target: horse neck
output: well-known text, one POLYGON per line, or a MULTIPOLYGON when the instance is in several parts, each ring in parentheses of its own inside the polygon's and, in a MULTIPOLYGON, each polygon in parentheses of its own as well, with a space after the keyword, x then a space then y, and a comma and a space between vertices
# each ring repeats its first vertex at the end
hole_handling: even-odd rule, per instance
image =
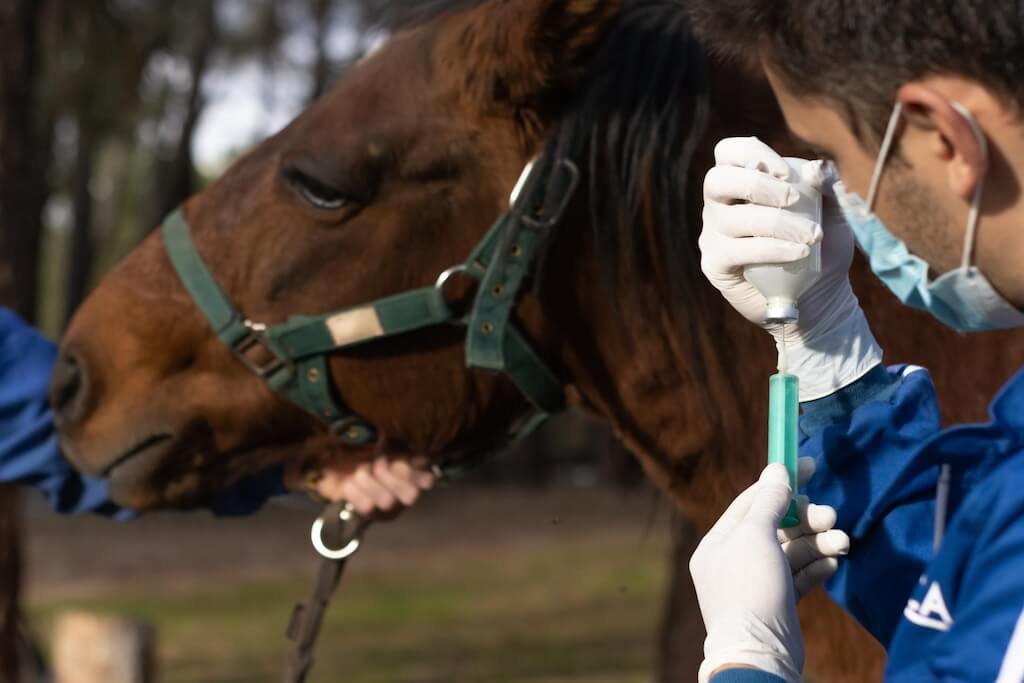
POLYGON ((775 352, 767 335, 732 312, 702 281, 695 290, 708 301, 705 308, 675 311, 660 288, 648 278, 623 276, 613 293, 598 284, 603 280, 595 259, 586 257, 585 239, 556 239, 552 255, 561 267, 546 288, 545 317, 556 322, 562 364, 570 383, 571 393, 585 409, 609 423, 618 439, 639 458, 648 474, 662 490, 669 491, 699 524, 709 524, 763 463, 766 416, 766 378, 770 374, 775 352), (698 318, 689 326, 687 316, 698 318))

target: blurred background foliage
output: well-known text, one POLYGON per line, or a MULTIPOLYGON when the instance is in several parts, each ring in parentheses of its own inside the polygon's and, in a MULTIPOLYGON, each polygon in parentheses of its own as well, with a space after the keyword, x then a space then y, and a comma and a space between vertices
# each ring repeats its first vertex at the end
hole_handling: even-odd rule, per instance
POLYGON ((0 58, 0 242, 11 261, 3 276, 6 301, 55 337, 96 280, 153 228, 167 212, 217 174, 252 143, 272 132, 324 91, 337 75, 386 35, 391 9, 382 0, 197 0, 170 2, 155 0, 0 0, 0 58), (235 104, 247 108, 233 128, 229 109, 235 104), (264 112, 253 112, 253 98, 265 105, 264 112), (238 78, 250 92, 240 95, 238 78), (204 121, 215 108, 216 122, 204 121))

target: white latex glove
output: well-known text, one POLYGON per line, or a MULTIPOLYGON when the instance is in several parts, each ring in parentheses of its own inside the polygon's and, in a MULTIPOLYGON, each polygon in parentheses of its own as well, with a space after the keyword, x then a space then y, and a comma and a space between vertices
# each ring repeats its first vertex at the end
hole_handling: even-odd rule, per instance
MULTIPOLYGON (((845 532, 834 528, 838 518, 835 509, 829 506, 812 504, 805 495, 797 495, 797 501, 800 524, 793 528, 777 529, 777 538, 788 561, 798 600, 833 576, 838 568, 838 558, 849 553, 850 538, 845 532)), ((798 482, 801 488, 814 476, 815 462, 811 457, 801 457, 799 461, 798 482)))
POLYGON ((804 552, 796 548, 816 548, 809 556, 824 554, 836 536, 818 541, 817 537, 831 532, 807 532, 787 541, 787 552, 780 544, 777 526, 787 510, 791 493, 786 467, 774 463, 764 470, 759 480, 737 498, 702 540, 690 561, 690 569, 707 632, 704 661, 700 667, 699 682, 706 683, 714 673, 731 665, 741 665, 772 673, 791 683, 799 683, 804 662, 804 648, 797 611, 797 592, 794 586, 793 567, 801 565, 805 570, 822 560, 794 561, 795 556, 804 552), (813 540, 809 542, 797 542, 806 536, 813 540))
POLYGON ((738 312, 751 321, 768 329, 779 342, 783 331, 780 326, 765 323, 765 299, 742 275, 745 266, 793 262, 809 255, 809 246, 822 239, 822 276, 799 301, 800 321, 785 328, 790 371, 800 378, 800 401, 822 398, 855 381, 881 361, 881 351, 873 337, 849 283, 848 273, 853 253, 854 238, 830 190, 834 179, 822 161, 805 165, 803 181, 823 191, 822 226, 786 209, 796 203, 799 195, 788 181, 790 167, 780 155, 756 138, 726 138, 715 149, 716 165, 705 176, 703 226, 699 242, 704 274, 738 312))

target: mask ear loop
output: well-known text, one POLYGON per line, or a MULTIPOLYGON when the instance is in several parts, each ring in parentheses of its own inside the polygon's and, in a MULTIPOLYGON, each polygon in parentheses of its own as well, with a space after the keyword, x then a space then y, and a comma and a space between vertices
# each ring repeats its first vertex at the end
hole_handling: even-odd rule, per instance
MULTIPOLYGON (((977 180, 970 208, 962 256, 961 269, 968 272, 973 259, 973 254, 977 229, 980 217, 980 206, 984 188, 985 177, 983 176, 977 180)), ((973 115, 961 103, 954 101, 950 101, 950 105, 964 119, 971 129, 981 150, 983 163, 987 170, 988 160, 988 148, 987 139, 973 115)))
MULTIPOLYGON (((948 506, 951 484, 951 465, 943 464, 940 468, 939 479, 936 490, 936 508, 933 539, 933 552, 938 553, 943 541, 948 512, 948 506)), ((980 213, 980 207, 985 178, 981 177, 977 182, 970 208, 961 265, 962 270, 969 274, 980 213)), ((983 161, 987 169, 988 159, 988 150, 987 139, 971 113, 962 105, 955 101, 950 101, 950 105, 961 115, 971 128, 981 149, 983 161)))
POLYGON ((890 117, 873 174, 867 201, 868 209, 873 211, 882 175, 888 160, 902 114, 902 103, 897 102, 890 117))

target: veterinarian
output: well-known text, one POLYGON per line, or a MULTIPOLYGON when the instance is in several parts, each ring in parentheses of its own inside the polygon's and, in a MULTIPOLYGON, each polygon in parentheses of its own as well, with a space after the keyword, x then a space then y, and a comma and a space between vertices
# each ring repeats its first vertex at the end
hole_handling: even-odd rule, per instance
MULTIPOLYGON (((0 481, 31 486, 43 492, 55 510, 64 513, 92 512, 126 520, 136 516, 133 511, 118 507, 108 498, 106 481, 80 474, 65 460, 60 451, 47 396, 51 370, 56 357, 54 345, 10 311, 0 308, 0 481)), ((311 490, 324 499, 349 501, 364 516, 388 514, 413 503, 421 492, 433 486, 433 475, 423 461, 389 460, 383 457, 354 469, 330 466, 317 473, 302 472, 296 468, 278 469, 242 481, 206 504, 217 515, 244 515, 257 511, 268 498, 294 490, 311 490)))
MULTIPOLYGON (((800 322, 787 333, 791 370, 801 378, 803 454, 815 457, 818 472, 805 489, 811 499, 834 507, 852 543, 828 589, 888 650, 886 681, 991 681, 1021 683, 1024 671, 1024 373, 1017 373, 993 400, 989 423, 941 430, 935 390, 926 369, 886 366, 847 278, 854 238, 876 274, 900 300, 965 333, 1024 326, 1024 5, 1015 0, 889 0, 696 0, 690 3, 697 30, 714 49, 765 69, 792 133, 831 164, 821 166, 814 179, 828 197, 822 226, 787 211, 798 195, 782 181, 787 167, 776 153, 754 138, 722 140, 716 151, 717 165, 706 175, 702 259, 704 274, 735 308, 754 323, 762 323, 764 303, 741 276, 744 265, 792 261, 808 254, 808 245, 823 238, 823 276, 800 302, 800 322)), ((756 542, 722 543, 713 531, 694 555, 691 567, 708 632, 701 681, 800 681, 803 655, 792 581, 771 528, 761 523, 756 542), (771 603, 763 594, 786 596, 771 603)), ((785 505, 779 491, 761 494, 766 516, 785 505)))

